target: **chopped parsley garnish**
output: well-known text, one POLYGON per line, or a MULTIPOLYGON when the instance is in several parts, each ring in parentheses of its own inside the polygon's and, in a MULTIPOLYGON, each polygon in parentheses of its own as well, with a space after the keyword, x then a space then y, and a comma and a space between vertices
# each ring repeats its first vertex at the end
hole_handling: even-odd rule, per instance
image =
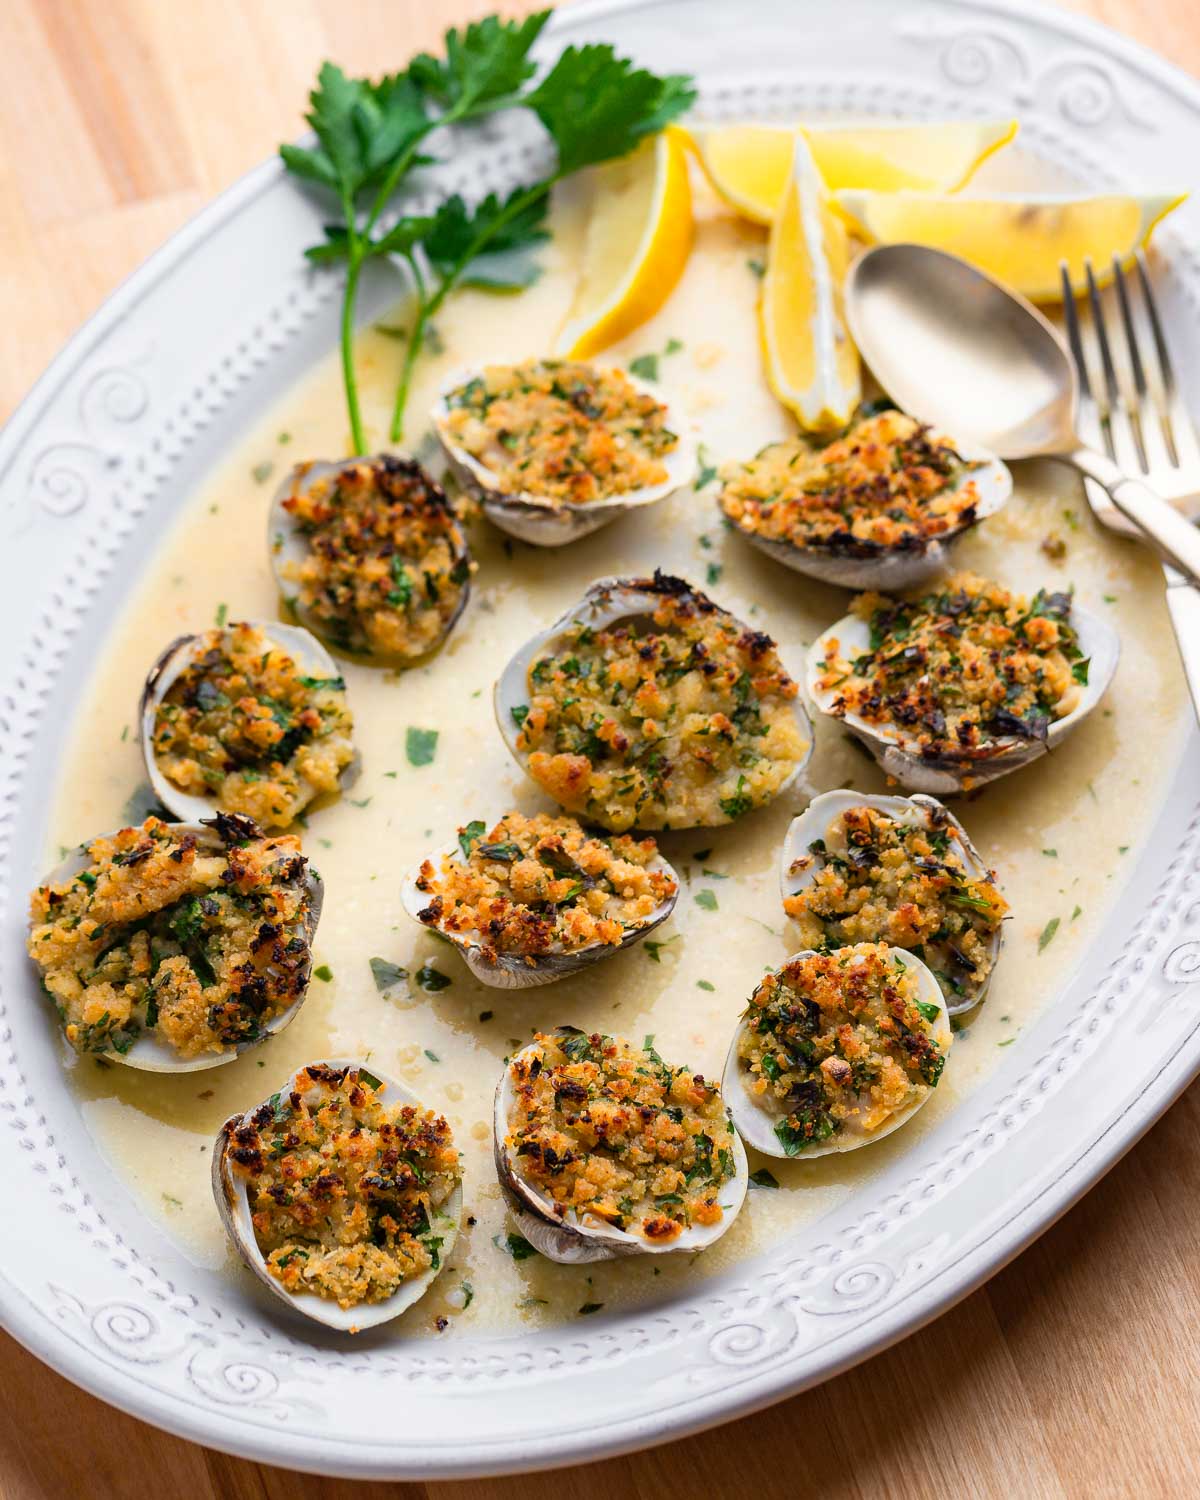
POLYGON ((676 934, 669 938, 658 940, 646 939, 643 945, 648 957, 655 963, 661 963, 661 950, 678 939, 682 934, 676 934))
POLYGON ((701 444, 697 449, 699 469, 692 488, 696 491, 704 490, 717 476, 719 470, 711 462, 705 446, 701 444))
POLYGON ((523 1236, 511 1232, 502 1236, 498 1235, 494 1237, 493 1242, 497 1247, 508 1254, 515 1261, 523 1261, 537 1254, 535 1247, 528 1242, 523 1236))
POLYGON ((730 797, 720 799, 720 806, 727 816, 732 819, 740 817, 753 808, 753 799, 746 791, 746 779, 744 775, 739 775, 735 793, 730 797))
POLYGON ((406 731, 406 755, 410 764, 416 768, 431 764, 435 757, 440 732, 435 729, 427 729, 409 726, 406 731))
POLYGON ((474 846, 482 837, 486 831, 486 823, 480 820, 472 820, 459 831, 458 841, 464 860, 469 859, 474 846))
POLYGON ((377 990, 380 994, 384 994, 408 978, 408 971, 403 967, 379 957, 371 957, 370 966, 377 990))

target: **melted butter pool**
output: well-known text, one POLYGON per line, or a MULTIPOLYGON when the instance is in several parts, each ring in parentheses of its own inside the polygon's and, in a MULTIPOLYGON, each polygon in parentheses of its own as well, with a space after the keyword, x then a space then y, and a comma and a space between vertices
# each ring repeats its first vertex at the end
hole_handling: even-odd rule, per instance
MULTIPOLYGON (((662 1055, 717 1077, 737 1015, 760 974, 794 950, 778 900, 777 855, 787 822, 815 792, 842 786, 883 791, 883 777, 835 724, 821 720, 808 775, 773 806, 729 828, 665 835, 661 843, 686 882, 674 918, 643 945, 556 985, 515 994, 479 985, 451 950, 404 917, 398 898, 398 875, 467 820, 547 806, 507 755, 492 719, 491 685, 514 649, 578 598, 597 575, 665 568, 709 589, 718 602, 777 637, 794 672, 807 642, 843 612, 849 595, 788 572, 722 529, 712 493, 689 490, 565 549, 544 553, 506 540, 480 519, 470 529, 479 568, 469 608, 439 656, 404 674, 345 664, 364 772, 350 796, 311 813, 303 845, 328 885, 315 956, 333 977, 313 980, 307 1005, 285 1033, 232 1064, 193 1076, 159 1077, 68 1058, 65 1076, 102 1151, 149 1212, 194 1261, 250 1282, 225 1241, 209 1191, 209 1146, 223 1119, 264 1099, 299 1064, 334 1054, 378 1061, 449 1118, 463 1152, 467 1212, 474 1217, 433 1291, 383 1336, 480 1331, 575 1319, 584 1303, 617 1307, 673 1288, 757 1252, 846 1200, 938 1124, 1006 1057, 1005 1049, 1050 1001, 1104 920, 1178 753, 1186 708, 1154 559, 1095 527, 1075 479, 1050 465, 1024 465, 1011 506, 958 547, 958 561, 1019 589, 1069 586, 1119 627, 1124 655, 1106 705, 1056 753, 955 806, 1012 904, 1005 951, 985 1010, 955 1041, 940 1088, 911 1125, 875 1148, 807 1163, 770 1162, 781 1190, 753 1189, 737 1224, 702 1260, 645 1257, 580 1269, 512 1257, 504 1246, 508 1223, 491 1166, 491 1100, 504 1057, 536 1029, 564 1022, 654 1040, 662 1055), (451 980, 441 991, 379 995, 368 962, 375 955, 415 971, 428 961, 451 980), (404 754, 408 727, 438 730, 434 762, 414 768, 404 754), (1053 532, 1067 543, 1066 559, 1053 564, 1039 546, 1053 532), (1038 941, 1051 917, 1060 923, 1043 950, 1038 941), (717 910, 695 904, 699 891, 713 892, 717 910)), ((274 618, 280 607, 267 564, 266 515, 270 492, 292 461, 344 454, 347 443, 338 365, 332 352, 250 435, 191 501, 115 628, 85 704, 53 820, 53 844, 71 845, 127 819, 126 803, 143 778, 132 715, 146 670, 167 640, 218 619, 274 618)), ((754 310, 762 235, 701 203, 696 248, 684 279, 660 315, 611 353, 616 362, 657 351, 663 391, 683 404, 712 460, 742 457, 787 434, 790 424, 761 379, 754 310)), ((460 293, 437 320, 443 352, 424 361, 410 407, 410 447, 428 456, 424 416, 437 384, 463 364, 544 354, 566 312, 577 229, 570 209, 561 207, 542 282, 517 298, 460 293)), ((385 431, 403 343, 369 329, 358 341, 366 418, 376 444, 385 431)))

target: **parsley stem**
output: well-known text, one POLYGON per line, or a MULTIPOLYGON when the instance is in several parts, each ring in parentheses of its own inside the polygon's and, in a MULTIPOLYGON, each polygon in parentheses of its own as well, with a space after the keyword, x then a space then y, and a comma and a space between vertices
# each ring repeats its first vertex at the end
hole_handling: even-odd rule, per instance
POLYGON ((548 195, 554 185, 564 174, 560 171, 511 199, 487 226, 480 231, 452 268, 441 277, 438 287, 431 297, 427 296, 418 276, 417 283, 418 310, 409 339, 393 412, 391 435, 392 441, 399 441, 403 434, 404 416, 413 373, 429 324, 472 261, 482 252, 497 233, 522 213, 548 195))
POLYGON ((357 230, 353 199, 349 194, 343 194, 342 203, 348 237, 347 274, 343 297, 340 336, 341 361, 351 435, 351 445, 355 456, 361 455, 366 451, 354 360, 354 328, 356 295, 363 258, 362 242, 357 230))
MULTIPOLYGON (((512 97, 471 105, 461 105, 428 119, 426 126, 413 137, 389 170, 374 199, 361 231, 357 230, 354 204, 342 201, 350 240, 349 264, 343 302, 341 336, 343 370, 354 452, 362 455, 365 447, 352 349, 358 282, 362 265, 370 250, 371 234, 382 212, 413 165, 420 145, 434 129, 483 116, 513 104, 512 97)), ((392 431, 393 440, 398 440, 402 430, 403 407, 415 362, 431 312, 418 315, 406 355, 401 380, 401 396, 392 431)), ((419 287, 420 277, 414 260, 409 256, 419 287)), ((419 291, 420 305, 424 303, 424 288, 419 291)))

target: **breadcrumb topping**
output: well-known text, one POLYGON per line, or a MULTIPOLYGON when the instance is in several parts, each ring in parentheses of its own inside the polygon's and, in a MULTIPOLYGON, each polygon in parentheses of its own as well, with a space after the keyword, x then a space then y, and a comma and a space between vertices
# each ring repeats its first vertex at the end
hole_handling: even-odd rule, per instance
POLYGON ((290 1090, 274 1095, 232 1130, 228 1158, 234 1172, 246 1181, 256 1240, 270 1274, 290 1293, 313 1293, 347 1307, 386 1300, 407 1281, 439 1267, 447 1229, 453 1227, 443 1211, 461 1176, 459 1156, 445 1118, 407 1103, 388 1104, 382 1098, 387 1086, 365 1069, 311 1064, 297 1075, 290 1090))
POLYGON ((1076 708, 1089 671, 1071 621, 1072 595, 1039 590, 1032 600, 965 571, 949 578, 935 591, 911 600, 896 600, 871 592, 855 598, 851 611, 870 625, 869 651, 847 660, 836 640, 829 642, 818 685, 825 691, 836 690, 831 712, 839 716, 851 713, 867 722, 897 728, 902 741, 927 758, 993 753, 1001 742, 1045 740, 1050 723, 1076 708))
POLYGON ((830 953, 800 956, 764 978, 750 998, 738 1047, 740 1064, 748 1073, 749 1093, 775 1119, 774 1132, 787 1155, 798 1155, 815 1145, 849 1136, 871 1137, 922 1101, 940 1078, 950 1037, 935 1039, 938 1008, 920 1000, 916 973, 901 953, 883 944, 862 943, 830 953))
POLYGON ((68 880, 41 885, 32 893, 28 951, 40 970, 71 1045, 80 1053, 127 1052, 141 1036, 154 1036, 172 1047, 182 1059, 223 1052, 261 1037, 265 1025, 304 995, 311 964, 311 908, 305 861, 295 836, 266 837, 249 818, 221 813, 210 821, 224 847, 208 848, 193 833, 151 817, 140 826, 95 839, 85 846, 88 863, 68 880))
POLYGON ((564 1029, 555 1035, 540 1034, 508 1064, 515 1102, 505 1142, 516 1170, 548 1203, 558 1218, 585 1226, 610 1225, 656 1244, 672 1242, 688 1227, 718 1225, 725 1213, 717 1198, 722 1185, 734 1175, 733 1130, 719 1088, 685 1067, 672 1067, 656 1053, 649 1037, 640 1049, 624 1039, 564 1029))
POLYGON ((749 629, 683 581, 657 572, 653 579, 632 580, 624 586, 656 596, 648 615, 598 629, 577 622, 531 663, 528 675, 529 703, 516 713, 521 726, 517 749, 527 753, 529 773, 561 805, 611 829, 709 826, 728 822, 772 800, 802 760, 808 747, 791 705, 799 690, 784 668, 772 638, 749 629))
POLYGON ((295 488, 282 504, 308 540, 309 551, 303 562, 285 562, 282 575, 295 585, 298 605, 322 636, 341 649, 406 661, 422 656, 437 644, 453 622, 472 570, 464 535, 443 491, 415 461, 387 455, 373 460, 362 460, 303 488, 304 466, 297 470, 295 488))
POLYGON ((493 959, 503 952, 529 956, 552 952, 572 953, 593 945, 619 945, 629 932, 642 928, 678 887, 666 871, 650 868, 659 855, 654 840, 619 835, 608 838, 590 836, 575 819, 561 814, 526 817, 516 811, 505 814, 489 831, 483 822, 472 822, 459 830, 459 854, 423 862, 416 884, 433 899, 419 918, 436 930, 472 939, 493 959))
POLYGON ((176 677, 156 707, 151 746, 161 773, 175 786, 189 795, 213 798, 223 810, 247 814, 265 827, 286 827, 314 796, 337 790, 339 774, 353 760, 352 721, 343 680, 340 676, 317 678, 305 674, 293 656, 252 623, 239 623, 208 631, 191 643, 195 651, 187 667, 176 677))
POLYGON ((1008 905, 991 879, 972 877, 962 856, 960 832, 942 809, 932 814, 929 823, 900 820, 868 805, 847 808, 833 817, 824 832, 789 869, 794 877, 816 867, 811 881, 784 901, 785 912, 797 922, 803 947, 825 952, 859 943, 884 943, 911 951, 931 968, 948 997, 976 998, 992 971, 994 942, 1008 905))
POLYGON ((584 363, 533 359, 517 366, 491 366, 447 396, 447 429, 453 441, 494 474, 505 494, 524 493, 550 506, 587 503, 662 484, 669 474, 660 459, 678 447, 678 436, 666 428, 667 408, 636 387, 620 369, 601 369, 584 363))
POLYGON ((934 436, 930 428, 897 411, 891 410, 857 420, 843 436, 821 448, 797 438, 769 445, 746 464, 726 466, 722 472, 721 508, 730 521, 749 534, 799 547, 818 546, 868 556, 884 548, 922 548, 927 541, 972 524, 979 501, 978 486, 969 476, 971 467, 944 438, 934 436))

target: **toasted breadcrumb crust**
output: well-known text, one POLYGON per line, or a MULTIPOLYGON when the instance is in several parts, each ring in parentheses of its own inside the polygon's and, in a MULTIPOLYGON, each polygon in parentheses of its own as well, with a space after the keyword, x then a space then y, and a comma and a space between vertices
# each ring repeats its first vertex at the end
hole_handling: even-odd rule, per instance
POLYGON ((533 1187, 559 1219, 584 1226, 610 1225, 654 1244, 672 1243, 686 1228, 719 1224, 725 1213, 717 1199, 721 1186, 736 1173, 732 1128, 719 1088, 684 1067, 675 1068, 662 1060, 649 1042, 640 1049, 622 1038, 574 1032, 539 1036, 509 1063, 514 1103, 505 1138, 510 1160, 523 1180, 533 1187))
POLYGON ((516 366, 491 366, 447 396, 447 425, 450 439, 493 474, 504 494, 524 493, 554 508, 612 498, 664 483, 669 474, 660 459, 678 447, 678 436, 666 428, 667 408, 636 388, 622 371, 576 362, 532 360, 516 366))
POLYGON ((924 547, 925 542, 972 524, 979 501, 977 484, 968 477, 970 467, 946 439, 934 436, 929 427, 898 411, 890 410, 856 421, 842 437, 819 449, 799 438, 769 445, 747 463, 723 468, 720 506, 730 521, 747 533, 798 547, 829 547, 868 556, 884 548, 924 547))
POLYGON ((628 932, 642 927, 677 889, 676 881, 663 870, 649 868, 659 855, 654 840, 619 835, 608 838, 590 836, 575 819, 561 814, 526 817, 516 811, 505 814, 489 831, 481 821, 459 829, 459 854, 424 861, 415 884, 432 898, 419 919, 439 931, 468 938, 493 960, 503 952, 533 956, 554 952, 570 953, 596 944, 619 945, 628 932))
POLYGON ((940 1078, 946 1054, 933 1035, 937 1012, 927 1015, 922 1007, 915 970, 905 964, 904 954, 883 944, 861 943, 829 954, 803 955, 764 977, 749 1001, 737 1050, 751 1096, 776 1120, 774 1131, 788 1156, 840 1137, 871 1137, 924 1099, 940 1078))
POLYGON ((426 654, 438 643, 454 619, 472 570, 463 532, 441 487, 415 461, 387 455, 377 459, 360 461, 303 488, 304 465, 296 471, 295 487, 282 504, 306 536, 310 550, 303 562, 287 562, 281 571, 295 585, 298 604, 321 635, 343 650, 407 661, 426 654))
POLYGON ((28 949, 55 1004, 68 1041, 80 1053, 127 1052, 139 1037, 150 1034, 173 1048, 183 1060, 224 1051, 261 1037, 264 1026, 303 996, 310 971, 311 902, 299 840, 290 836, 266 837, 250 819, 219 813, 211 822, 225 847, 202 846, 195 835, 151 817, 139 828, 126 828, 85 845, 89 863, 66 882, 41 885, 32 893, 28 949))
POLYGON ((947 997, 976 998, 993 970, 995 938, 1009 906, 991 879, 973 878, 962 857, 960 832, 942 809, 933 814, 929 824, 902 821, 868 805, 847 808, 833 817, 824 832, 789 869, 794 876, 816 867, 811 883, 783 901, 785 912, 797 922, 802 946, 823 952, 860 943, 884 943, 913 952, 933 970, 947 997))
POLYGON ((851 660, 843 655, 836 640, 829 641, 818 684, 823 691, 837 691, 831 711, 838 716, 852 713, 868 723, 897 728, 903 744, 929 759, 994 754, 998 742, 1045 739, 1050 722, 1076 708, 1087 669, 1071 619, 1071 595, 1039 590, 1032 600, 965 571, 951 576, 935 591, 910 600, 896 600, 872 592, 853 600, 852 612, 871 626, 870 650, 851 660))
POLYGON ((225 811, 246 814, 265 828, 287 827, 315 795, 337 791, 339 774, 353 759, 352 722, 342 677, 307 677, 291 654, 252 623, 239 623, 208 631, 195 640, 193 657, 171 684, 157 706, 152 733, 152 748, 161 773, 184 793, 213 799, 225 811))
POLYGON ((562 806, 614 831, 722 825, 771 800, 795 771, 808 747, 791 707, 799 689, 784 669, 773 639, 748 628, 683 581, 660 573, 620 586, 653 594, 652 618, 625 621, 597 630, 577 622, 531 663, 528 675, 529 702, 516 746, 528 755, 529 774, 562 806))
POLYGON ((233 1172, 245 1180, 256 1240, 270 1274, 290 1293, 314 1293, 346 1308, 388 1299, 406 1282, 438 1267, 447 1224, 443 1210, 461 1177, 459 1157, 446 1119, 414 1105, 384 1102, 385 1084, 364 1069, 312 1064, 298 1073, 290 1090, 275 1095, 232 1129, 228 1157, 233 1172))

